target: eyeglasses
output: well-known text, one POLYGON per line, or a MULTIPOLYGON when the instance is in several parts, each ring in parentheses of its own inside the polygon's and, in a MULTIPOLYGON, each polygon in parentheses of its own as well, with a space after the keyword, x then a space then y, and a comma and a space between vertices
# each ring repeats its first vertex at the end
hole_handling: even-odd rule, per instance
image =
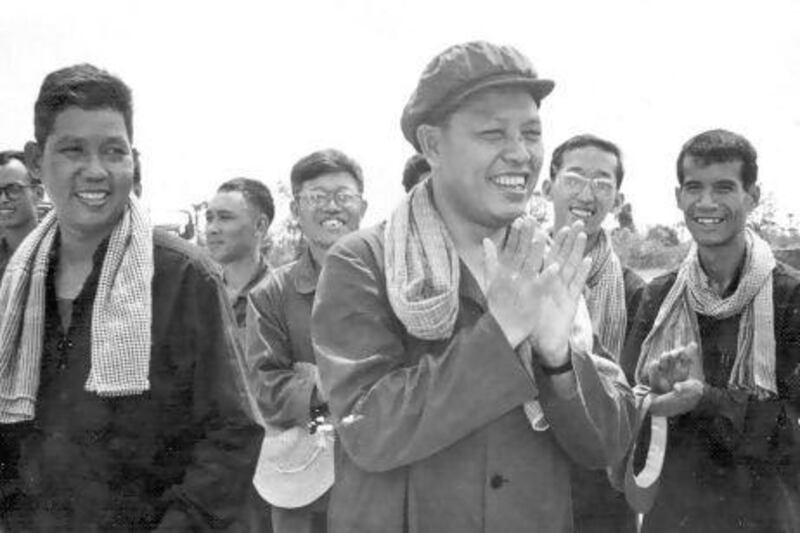
POLYGON ((348 208, 357 206, 362 200, 362 195, 345 190, 338 190, 332 193, 320 190, 314 190, 308 191, 298 194, 298 198, 312 208, 321 208, 328 205, 332 198, 339 207, 348 208))
POLYGON ((26 188, 32 187, 29 185, 25 185, 17 183, 11 183, 4 186, 0 186, 0 198, 4 194, 10 200, 16 200, 20 198, 23 194, 26 188))
POLYGON ((615 192, 616 184, 612 179, 602 178, 591 179, 572 172, 568 172, 563 174, 560 178, 565 189, 572 194, 580 194, 588 184, 594 195, 599 198, 606 199, 611 198, 615 192))

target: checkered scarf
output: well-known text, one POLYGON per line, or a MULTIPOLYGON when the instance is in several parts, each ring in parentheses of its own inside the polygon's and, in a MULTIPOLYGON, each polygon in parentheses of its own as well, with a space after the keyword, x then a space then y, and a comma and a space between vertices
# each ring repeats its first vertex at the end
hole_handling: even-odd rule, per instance
MULTIPOLYGON (((648 362, 664 352, 693 341, 701 346, 697 313, 717 319, 722 319, 741 314, 739 325, 736 356, 728 384, 729 388, 745 390, 762 398, 774 396, 777 392, 775 373, 775 347, 773 312, 773 281, 772 272, 776 263, 769 245, 754 233, 747 229, 747 246, 745 262, 739 283, 735 293, 726 298, 721 298, 711 289, 708 278, 701 268, 695 245, 681 265, 675 282, 661 306, 652 329, 643 343, 636 371, 637 380, 642 383, 648 362)), ((702 368, 693 370, 695 376, 702 376, 702 368)))
MULTIPOLYGON (((151 344, 153 253, 152 229, 147 215, 132 197, 123 217, 112 232, 100 274, 91 316, 91 368, 84 389, 105 396, 118 396, 139 394, 149 389, 149 365, 151 344)), ((40 375, 45 319, 45 283, 49 267, 49 256, 58 228, 56 216, 53 210, 22 243, 8 266, 0 288, 0 306, 4 311, 0 324, 0 422, 6 423, 33 420, 40 375)))
POLYGON ((615 361, 619 360, 625 337, 627 323, 625 291, 622 266, 617 255, 613 252, 609 236, 605 230, 601 230, 596 244, 589 253, 592 263, 583 294, 586 299, 592 321, 593 329, 597 334, 601 343, 614 357, 615 361))
MULTIPOLYGON (((384 254, 388 296, 392 308, 409 333, 420 339, 431 340, 447 339, 452 335, 459 307, 460 259, 448 231, 433 202, 431 178, 410 191, 387 221, 384 254)), ((577 313, 570 343, 575 348, 587 351, 591 349, 591 328, 585 307, 582 303, 577 313)), ((524 404, 524 410, 534 430, 543 431, 549 427, 537 399, 524 404)), ((529 341, 524 341, 516 351, 526 371, 533 378, 532 360, 533 352, 529 341)))

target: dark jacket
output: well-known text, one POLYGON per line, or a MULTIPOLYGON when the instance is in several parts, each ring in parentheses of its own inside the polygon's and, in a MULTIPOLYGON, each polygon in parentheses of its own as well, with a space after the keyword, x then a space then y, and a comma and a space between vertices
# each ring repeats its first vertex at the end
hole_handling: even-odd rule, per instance
POLYGON ((346 418, 338 430, 336 477, 329 505, 329 530, 335 533, 458 532, 566 532, 572 530, 569 473, 571 459, 588 467, 601 468, 623 454, 631 431, 632 395, 618 366, 578 351, 571 354, 579 390, 570 400, 558 397, 537 364, 535 381, 528 374, 488 309, 484 295, 462 263, 459 310, 452 338, 429 342, 410 336, 392 310, 387 297, 383 252, 383 227, 376 227, 343 237, 328 253, 319 283, 312 318, 312 330, 323 387, 330 392, 329 403, 334 418, 346 418), (538 397, 551 428, 546 431, 533 431, 521 405, 538 397))
MULTIPOLYGON (((575 464, 572 470, 572 493, 574 513, 574 528, 576 533, 626 533, 635 531, 635 515, 628 505, 623 493, 611 487, 605 471, 589 470, 575 464)), ((630 268, 623 266, 623 279, 625 292, 627 323, 627 330, 630 331, 645 285, 644 280, 630 268)))
POLYGON ((188 531, 224 528, 236 517, 254 468, 262 432, 240 404, 243 384, 234 337, 235 325, 218 275, 197 249, 175 237, 156 231, 154 237, 153 317, 149 391, 137 396, 103 397, 83 390, 90 366, 91 311, 106 246, 102 245, 94 255, 94 268, 72 306, 71 323, 66 332, 62 326, 53 282, 57 259, 55 252, 47 280, 45 337, 35 419, 31 422, 0 427, 4 447, 9 452, 3 475, 4 500, 2 513, 10 530, 65 531, 150 530, 160 525, 163 531, 188 531))
MULTIPOLYGON (((728 389, 727 384, 735 356, 740 315, 720 320, 698 314, 704 370, 708 387, 697 407, 691 412, 669 419, 668 444, 659 492, 653 509, 645 518, 643 531, 647 533, 684 531, 707 533, 741 531, 765 533, 777 531, 796 531, 783 523, 790 504, 798 505, 798 474, 800 467, 800 293, 800 275, 791 268, 779 263, 773 271, 773 295, 778 399, 762 401, 728 389)), ((676 279, 676 271, 653 279, 646 289, 623 354, 622 365, 632 381, 642 343, 651 329, 663 301, 676 279)))

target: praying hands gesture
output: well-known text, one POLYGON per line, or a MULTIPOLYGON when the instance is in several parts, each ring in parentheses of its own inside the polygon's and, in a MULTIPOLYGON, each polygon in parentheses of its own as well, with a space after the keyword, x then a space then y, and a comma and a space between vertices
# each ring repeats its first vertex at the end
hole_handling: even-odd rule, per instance
POLYGON ((579 299, 592 261, 582 257, 586 241, 582 222, 560 229, 548 251, 546 247, 546 238, 531 217, 521 217, 514 221, 508 232, 506 241, 500 251, 490 239, 483 240, 486 271, 488 308, 514 349, 526 339, 530 340, 543 365, 554 368, 565 363, 569 355, 568 346, 570 334, 579 299))

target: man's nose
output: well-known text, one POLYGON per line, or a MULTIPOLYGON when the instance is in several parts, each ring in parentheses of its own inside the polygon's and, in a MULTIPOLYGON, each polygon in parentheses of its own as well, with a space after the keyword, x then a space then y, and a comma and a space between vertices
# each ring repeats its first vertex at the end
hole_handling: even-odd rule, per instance
POLYGON ((83 175, 88 179, 97 180, 105 179, 108 175, 108 171, 100 154, 95 153, 90 155, 86 158, 83 171, 83 175))
POLYGON ((711 209, 716 208, 717 203, 714 198, 710 189, 702 190, 696 205, 699 208, 706 208, 711 209))
POLYGON ((522 165, 528 164, 532 157, 531 149, 530 147, 522 135, 517 135, 510 138, 507 142, 503 156, 507 161, 522 165))

